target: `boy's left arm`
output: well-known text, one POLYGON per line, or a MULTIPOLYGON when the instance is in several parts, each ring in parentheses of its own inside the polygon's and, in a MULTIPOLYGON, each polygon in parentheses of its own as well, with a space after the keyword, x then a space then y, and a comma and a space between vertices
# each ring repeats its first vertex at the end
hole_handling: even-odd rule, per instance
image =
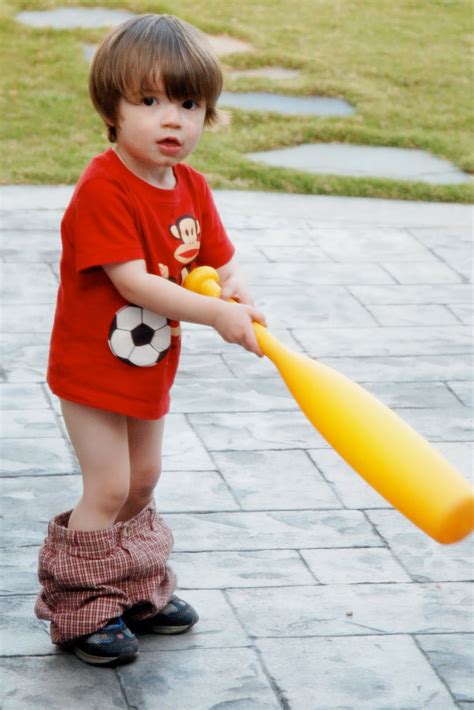
POLYGON ((246 280, 236 261, 233 257, 227 264, 217 269, 220 285, 222 289, 221 296, 222 300, 227 300, 234 299, 243 304, 254 306, 254 304, 246 280))

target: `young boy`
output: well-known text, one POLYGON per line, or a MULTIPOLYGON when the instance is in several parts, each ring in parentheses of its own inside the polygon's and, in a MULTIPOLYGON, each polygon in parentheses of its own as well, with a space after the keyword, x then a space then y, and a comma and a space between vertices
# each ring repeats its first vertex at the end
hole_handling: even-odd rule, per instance
POLYGON ((252 326, 253 319, 265 325, 264 316, 255 309, 234 258, 234 249, 223 228, 204 177, 183 163, 197 145, 204 126, 220 120, 216 103, 222 87, 222 72, 204 37, 196 29, 172 16, 147 15, 133 18, 109 33, 96 52, 90 72, 90 94, 95 107, 106 124, 110 141, 116 145, 93 159, 83 173, 63 218, 61 275, 47 377, 50 388, 60 399, 63 416, 80 465, 84 492, 75 508, 50 520, 47 537, 39 556, 39 577, 42 587, 34 610, 39 617, 50 621, 52 642, 73 650, 82 661, 106 667, 132 661, 139 651, 134 631, 170 634, 188 630, 199 618, 191 606, 174 595, 176 578, 166 563, 172 547, 172 534, 154 509, 153 492, 159 477, 164 418, 169 408, 169 392, 177 369, 180 346, 180 320, 213 326, 223 338, 261 356, 252 326), (238 304, 197 295, 181 287, 186 274, 199 263, 215 267, 219 274, 225 299, 237 299, 238 304))

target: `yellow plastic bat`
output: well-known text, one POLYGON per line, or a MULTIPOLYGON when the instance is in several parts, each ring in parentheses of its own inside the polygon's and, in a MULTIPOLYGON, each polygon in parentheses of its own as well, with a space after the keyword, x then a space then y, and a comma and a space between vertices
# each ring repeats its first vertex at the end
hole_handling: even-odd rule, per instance
MULTIPOLYGON (((364 389, 337 371, 284 346, 262 325, 253 323, 261 351, 272 360, 299 406, 312 424, 338 453, 376 490, 391 504, 422 530, 440 543, 453 543, 467 536, 474 528, 474 495, 472 486, 433 447, 392 411, 364 389)), ((210 267, 199 267, 190 273, 184 283, 186 288, 203 295, 219 297, 221 291, 217 272, 210 267)))

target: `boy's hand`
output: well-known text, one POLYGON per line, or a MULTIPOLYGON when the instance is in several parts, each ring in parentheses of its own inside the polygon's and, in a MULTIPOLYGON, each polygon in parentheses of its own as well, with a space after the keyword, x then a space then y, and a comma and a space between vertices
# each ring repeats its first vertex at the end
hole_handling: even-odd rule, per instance
POLYGON ((252 323, 252 321, 257 321, 266 328, 266 321, 264 315, 251 306, 241 303, 233 303, 220 300, 216 304, 216 315, 212 324, 226 342, 239 344, 247 350, 255 354, 259 357, 263 356, 258 343, 252 323))
POLYGON ((247 285, 245 281, 240 274, 234 274, 225 280, 221 280, 221 287, 222 289, 220 298, 227 301, 233 299, 238 301, 239 303, 253 306, 254 303, 247 285))

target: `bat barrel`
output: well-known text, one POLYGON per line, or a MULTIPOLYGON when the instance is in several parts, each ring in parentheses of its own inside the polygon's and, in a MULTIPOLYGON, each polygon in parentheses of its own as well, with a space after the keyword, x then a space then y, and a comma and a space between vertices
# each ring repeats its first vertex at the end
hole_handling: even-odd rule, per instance
MULTIPOLYGON (((440 543, 454 543, 466 537, 474 528, 474 497, 472 487, 451 465, 401 418, 364 389, 333 369, 285 347, 261 324, 253 323, 261 351, 272 360, 299 406, 312 424, 328 442, 360 475, 391 504, 422 530, 440 543)), ((186 278, 185 287, 202 294, 219 297, 221 291, 216 271, 208 267, 199 267, 186 278)))

